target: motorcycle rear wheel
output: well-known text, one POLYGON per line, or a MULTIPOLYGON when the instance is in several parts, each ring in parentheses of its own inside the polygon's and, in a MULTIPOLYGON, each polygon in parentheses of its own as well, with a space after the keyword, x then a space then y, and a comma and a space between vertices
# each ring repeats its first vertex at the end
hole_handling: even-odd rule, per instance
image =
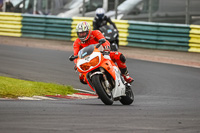
POLYGON ((126 89, 126 96, 122 96, 120 100, 120 102, 124 105, 129 105, 133 103, 134 99, 134 95, 132 90, 131 87, 127 86, 126 89))
POLYGON ((92 82, 96 91, 96 92, 101 100, 105 105, 112 105, 114 100, 112 94, 110 90, 105 88, 103 84, 104 82, 102 75, 94 75, 92 78, 92 82))

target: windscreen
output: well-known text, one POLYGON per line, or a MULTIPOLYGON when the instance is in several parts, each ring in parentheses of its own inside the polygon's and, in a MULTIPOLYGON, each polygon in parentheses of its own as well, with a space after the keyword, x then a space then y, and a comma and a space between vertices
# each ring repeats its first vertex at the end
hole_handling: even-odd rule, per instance
POLYGON ((93 53, 94 49, 94 46, 96 45, 90 45, 80 50, 78 54, 79 58, 83 58, 93 53))

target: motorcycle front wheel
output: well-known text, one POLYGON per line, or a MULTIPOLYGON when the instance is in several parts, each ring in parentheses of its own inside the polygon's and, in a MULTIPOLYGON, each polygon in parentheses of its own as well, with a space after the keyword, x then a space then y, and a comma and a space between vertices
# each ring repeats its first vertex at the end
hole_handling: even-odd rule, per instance
POLYGON ((114 100, 113 101, 113 97, 111 91, 105 87, 105 82, 102 75, 94 75, 91 80, 92 80, 92 82, 96 91, 96 92, 101 100, 105 105, 112 105, 114 100))

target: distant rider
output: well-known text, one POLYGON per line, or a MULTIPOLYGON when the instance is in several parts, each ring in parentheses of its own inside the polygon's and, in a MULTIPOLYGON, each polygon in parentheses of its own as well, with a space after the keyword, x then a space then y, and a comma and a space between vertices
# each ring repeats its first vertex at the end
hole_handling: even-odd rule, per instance
MULTIPOLYGON (((110 25, 111 25, 118 31, 116 26, 115 23, 113 23, 111 19, 105 15, 105 12, 103 8, 97 8, 96 13, 96 15, 93 21, 93 30, 99 30, 100 27, 107 25, 108 22, 110 25)), ((119 43, 118 36, 116 42, 119 47, 119 43)))
MULTIPOLYGON (((82 48, 86 47, 91 44, 95 44, 99 43, 100 38, 101 39, 105 39, 105 38, 102 33, 98 30, 94 30, 92 31, 90 26, 88 22, 82 21, 84 22, 81 22, 77 25, 76 30, 78 37, 74 42, 73 46, 74 50, 74 54, 75 56, 79 54, 78 53, 82 48)), ((120 52, 112 51, 110 51, 110 44, 106 39, 106 42, 101 45, 104 47, 104 52, 108 54, 113 62, 116 62, 125 80, 129 83, 133 82, 134 80, 129 75, 127 67, 125 63, 126 59, 124 55, 120 52)), ((81 82, 85 84, 86 84, 86 82, 82 74, 80 72, 79 77, 81 82)), ((77 59, 74 60, 75 64, 75 70, 76 68, 77 59)))

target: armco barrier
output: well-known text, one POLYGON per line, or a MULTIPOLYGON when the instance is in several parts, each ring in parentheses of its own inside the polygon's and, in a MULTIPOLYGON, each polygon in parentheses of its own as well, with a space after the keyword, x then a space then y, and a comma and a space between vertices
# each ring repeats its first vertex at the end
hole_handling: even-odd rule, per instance
MULTIPOLYGON (((142 22, 121 20, 113 20, 116 24, 119 31, 119 45, 135 47, 149 48, 158 49, 173 50, 195 52, 200 52, 200 25, 181 25, 177 24, 157 23, 142 22)), ((56 39, 61 40, 74 41, 77 37, 75 29, 77 24, 82 21, 88 21, 92 27, 93 18, 83 17, 61 18, 54 16, 30 15, 26 14, 12 13, 0 13, 0 35, 6 36, 25 37, 29 37, 51 39, 56 39)))
POLYGON ((173 50, 184 51, 188 51, 189 46, 188 45, 189 39, 189 35, 190 27, 187 25, 168 24, 160 23, 155 23, 139 22, 129 21, 130 26, 128 28, 129 35, 127 38, 128 42, 128 46, 142 47, 146 48, 161 49, 173 50))
POLYGON ((190 37, 189 42, 189 47, 190 47, 188 51, 191 52, 200 52, 200 26, 198 25, 190 25, 190 30, 191 28, 189 36, 190 37))
POLYGON ((0 13, 0 35, 10 36, 23 37, 27 37, 40 38, 49 39, 68 40, 68 41, 71 40, 71 27, 72 19, 70 18, 61 18, 53 16, 49 16, 31 15, 24 14, 8 13, 0 13))
POLYGON ((21 37, 21 30, 22 26, 21 22, 22 18, 21 14, 15 13, 1 13, 0 11, 0 35, 9 36, 21 37))
POLYGON ((21 15, 23 16, 22 23, 22 37, 32 37, 37 38, 54 39, 67 40, 71 40, 71 25, 72 19, 70 18, 60 18, 52 16, 48 16, 30 15, 21 15))

